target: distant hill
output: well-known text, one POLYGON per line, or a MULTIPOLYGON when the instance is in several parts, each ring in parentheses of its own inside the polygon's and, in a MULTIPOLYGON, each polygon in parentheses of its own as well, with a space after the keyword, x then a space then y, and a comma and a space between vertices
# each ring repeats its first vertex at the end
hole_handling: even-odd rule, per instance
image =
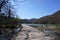
POLYGON ((40 24, 60 24, 60 10, 56 12, 51 15, 49 15, 42 17, 38 19, 34 18, 30 19, 22 19, 21 18, 20 23, 27 23, 31 24, 29 23, 40 24))
POLYGON ((46 23, 55 24, 59 24, 60 22, 60 10, 56 12, 51 15, 45 16, 37 20, 37 23, 45 24, 46 23))

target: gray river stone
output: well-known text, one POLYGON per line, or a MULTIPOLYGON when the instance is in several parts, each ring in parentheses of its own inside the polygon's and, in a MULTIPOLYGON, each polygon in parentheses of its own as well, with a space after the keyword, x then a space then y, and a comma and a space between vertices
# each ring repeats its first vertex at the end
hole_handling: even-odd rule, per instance
POLYGON ((15 38, 15 40, 52 40, 55 39, 49 36, 45 36, 45 33, 44 33, 40 31, 35 28, 33 28, 30 26, 23 24, 22 23, 23 28, 21 32, 19 32, 19 33, 15 38))

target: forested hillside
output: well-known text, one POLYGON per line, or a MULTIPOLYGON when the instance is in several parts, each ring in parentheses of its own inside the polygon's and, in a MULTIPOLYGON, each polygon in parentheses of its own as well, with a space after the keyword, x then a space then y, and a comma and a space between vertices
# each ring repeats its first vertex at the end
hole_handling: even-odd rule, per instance
POLYGON ((38 19, 34 18, 36 19, 29 19, 31 20, 25 19, 20 19, 22 20, 19 22, 23 23, 30 23, 41 24, 60 24, 60 10, 56 12, 51 15, 49 15, 42 17, 38 19))
POLYGON ((37 23, 42 23, 43 24, 47 23, 52 24, 59 24, 60 22, 60 10, 56 12, 51 15, 46 16, 41 18, 37 20, 37 23))

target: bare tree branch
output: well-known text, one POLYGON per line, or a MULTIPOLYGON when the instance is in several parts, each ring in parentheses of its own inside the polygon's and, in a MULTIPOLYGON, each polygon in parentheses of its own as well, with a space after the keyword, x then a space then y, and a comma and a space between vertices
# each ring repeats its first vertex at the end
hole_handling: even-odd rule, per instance
POLYGON ((0 5, 0 12, 1 14, 1 9, 3 5, 5 5, 8 1, 9 0, 5 1, 7 0, 3 0, 0 5))

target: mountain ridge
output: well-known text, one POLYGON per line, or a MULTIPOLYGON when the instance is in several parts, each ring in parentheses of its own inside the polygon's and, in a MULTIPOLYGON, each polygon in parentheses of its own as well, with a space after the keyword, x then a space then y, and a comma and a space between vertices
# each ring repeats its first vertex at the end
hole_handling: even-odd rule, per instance
MULTIPOLYGON (((49 23, 53 24, 58 23, 59 25, 60 21, 60 10, 58 10, 58 11, 54 13, 51 15, 46 16, 41 18, 40 17, 40 21, 39 19, 40 23, 42 22, 43 23, 49 23)), ((38 21, 37 20, 37 22, 38 22, 38 21)))

